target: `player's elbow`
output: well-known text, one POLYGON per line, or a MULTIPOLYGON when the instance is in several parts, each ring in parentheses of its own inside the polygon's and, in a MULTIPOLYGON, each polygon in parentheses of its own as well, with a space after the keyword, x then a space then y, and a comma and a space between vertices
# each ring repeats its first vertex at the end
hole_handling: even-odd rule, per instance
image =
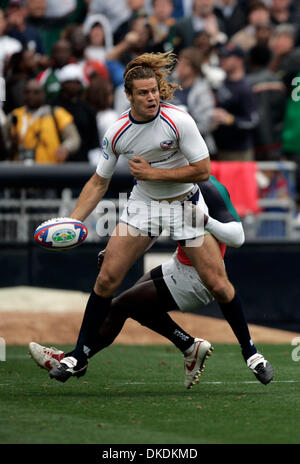
POLYGON ((240 223, 235 223, 237 224, 236 231, 234 235, 234 239, 231 245, 233 247, 238 248, 242 246, 244 244, 245 240, 245 236, 242 224, 240 223))
POLYGON ((94 173, 92 177, 90 179, 90 183, 93 188, 98 190, 106 192, 108 188, 111 178, 105 178, 101 176, 96 173, 94 173))
POLYGON ((208 180, 210 175, 210 171, 204 171, 200 173, 199 174, 199 175, 196 181, 194 182, 201 182, 206 181, 208 180))
POLYGON ((202 182, 208 180, 210 175, 210 162, 209 158, 206 158, 200 161, 201 162, 193 163, 192 165, 194 169, 195 177, 193 180, 195 182, 202 182))

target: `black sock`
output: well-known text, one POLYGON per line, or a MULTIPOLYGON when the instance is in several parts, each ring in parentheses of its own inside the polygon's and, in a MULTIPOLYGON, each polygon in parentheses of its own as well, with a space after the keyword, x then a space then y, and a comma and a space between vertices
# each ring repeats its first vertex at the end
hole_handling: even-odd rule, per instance
POLYGON ((161 313, 157 314, 153 313, 146 318, 145 311, 142 315, 142 318, 134 317, 142 324, 163 336, 170 340, 179 350, 183 352, 187 350, 194 342, 194 338, 185 332, 181 327, 177 325, 167 313, 161 313))
POLYGON ((86 364, 92 346, 97 342, 99 328, 107 316, 110 308, 111 298, 104 298, 98 295, 93 291, 92 291, 87 304, 77 341, 76 346, 71 355, 77 359, 79 364, 86 364))
POLYGON ((252 341, 250 335, 246 318, 244 313, 242 304, 237 294, 235 294, 234 298, 228 303, 218 303, 225 318, 231 327, 240 344, 245 361, 250 357, 257 352, 257 350, 252 341))

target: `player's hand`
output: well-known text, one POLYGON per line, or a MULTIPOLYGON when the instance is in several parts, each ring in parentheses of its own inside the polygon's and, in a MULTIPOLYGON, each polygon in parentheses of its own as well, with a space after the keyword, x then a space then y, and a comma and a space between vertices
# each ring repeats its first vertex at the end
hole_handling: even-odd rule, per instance
POLYGON ((142 158, 138 156, 136 156, 131 160, 129 162, 129 169, 131 173, 136 179, 141 180, 149 180, 153 179, 153 172, 154 170, 148 162, 142 158))

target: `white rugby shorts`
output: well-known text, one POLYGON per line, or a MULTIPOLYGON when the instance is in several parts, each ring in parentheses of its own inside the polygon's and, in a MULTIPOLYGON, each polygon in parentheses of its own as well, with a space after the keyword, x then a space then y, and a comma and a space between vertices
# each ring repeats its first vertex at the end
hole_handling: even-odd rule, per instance
POLYGON ((200 191, 199 194, 199 199, 196 205, 192 203, 192 197, 197 194, 199 188, 197 185, 183 199, 173 202, 154 200, 139 191, 134 187, 120 217, 120 222, 124 222, 132 226, 143 234, 153 237, 159 236, 163 231, 172 239, 177 241, 184 240, 190 240, 195 238, 204 236, 204 215, 208 210, 200 191))
POLYGON ((185 312, 194 310, 202 306, 205 306, 215 300, 203 283, 194 267, 183 264, 177 259, 176 254, 174 254, 171 260, 161 265, 164 280, 173 298, 177 304, 180 311, 185 312))

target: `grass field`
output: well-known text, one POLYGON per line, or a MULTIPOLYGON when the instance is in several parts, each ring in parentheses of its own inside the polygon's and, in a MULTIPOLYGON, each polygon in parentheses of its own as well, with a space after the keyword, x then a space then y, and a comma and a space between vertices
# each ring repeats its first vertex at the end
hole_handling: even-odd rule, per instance
POLYGON ((7 347, 7 362, 0 362, 0 444, 75 444, 83 443, 106 444, 178 444, 293 444, 300 443, 300 410, 299 399, 300 385, 299 364, 291 359, 292 346, 286 345, 259 345, 258 347, 273 364, 275 371, 275 381, 266 386, 259 383, 245 365, 237 345, 215 345, 214 355, 209 359, 199 384, 189 391, 183 387, 183 366, 181 354, 172 346, 126 346, 114 345, 91 360, 87 375, 79 379, 71 378, 65 385, 49 379, 47 371, 38 368, 29 357, 27 347, 7 347))

